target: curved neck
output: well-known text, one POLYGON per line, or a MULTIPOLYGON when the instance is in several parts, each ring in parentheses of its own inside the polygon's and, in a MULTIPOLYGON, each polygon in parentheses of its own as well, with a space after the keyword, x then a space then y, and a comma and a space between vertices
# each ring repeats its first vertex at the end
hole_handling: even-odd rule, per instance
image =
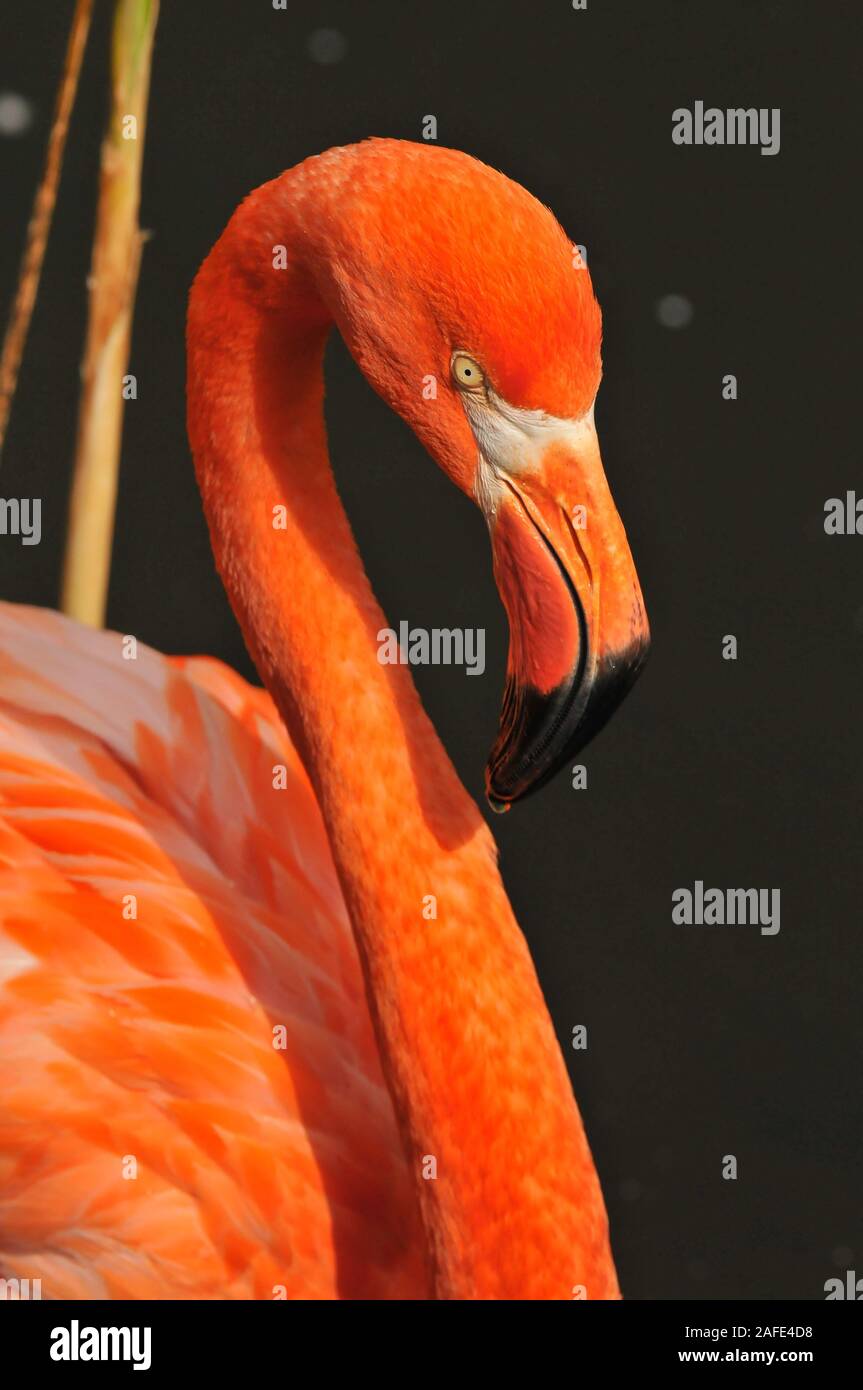
POLYGON ((585 1286, 587 1297, 615 1297, 617 1289, 599 1187, 568 1078, 531 962, 496 870, 494 844, 478 809, 466 793, 421 706, 406 667, 379 664, 376 634, 387 623, 370 590, 329 466, 324 428, 322 358, 331 319, 300 269, 250 271, 250 247, 268 257, 275 239, 292 246, 284 179, 253 194, 235 216, 194 283, 189 310, 189 433, 218 567, 254 660, 299 750, 316 790, 353 927, 384 1070, 417 1192, 437 1297, 572 1298, 575 1286, 585 1286))

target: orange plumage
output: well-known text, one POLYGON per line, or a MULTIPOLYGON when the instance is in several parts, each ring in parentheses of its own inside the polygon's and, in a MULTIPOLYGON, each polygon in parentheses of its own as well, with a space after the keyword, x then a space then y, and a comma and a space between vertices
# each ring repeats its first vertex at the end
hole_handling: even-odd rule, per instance
POLYGON ((0 1274, 42 1280, 43 1295, 58 1298, 272 1297, 280 1284, 290 1297, 422 1296, 426 1287, 412 1196, 369 1022, 356 953, 321 820, 308 780, 267 697, 212 660, 171 661, 141 646, 134 662, 125 660, 120 635, 92 632, 45 611, 0 604, 0 979, 0 1054, 3 1060, 3 1104, 0 1110, 0 1274), (286 766, 287 788, 272 788, 276 765, 286 766), (137 1177, 123 1177, 125 1156, 137 1160, 137 1177), (285 1028, 285 1047, 275 1049, 273 1029, 285 1028))
POLYGON ((444 469, 485 508, 513 631, 508 700, 493 773, 517 797, 541 782, 607 714, 609 682, 641 662, 648 634, 632 560, 602 472, 591 416, 599 375, 599 315, 586 273, 574 271, 569 243, 549 212, 502 176, 455 152, 379 140, 311 159, 255 193, 240 208, 195 281, 189 311, 189 433, 217 563, 268 695, 208 659, 170 660, 142 648, 128 661, 118 634, 91 634, 48 612, 0 607, 0 1048, 6 1080, 0 1128, 0 1275, 42 1279, 46 1297, 296 1297, 603 1298, 618 1296, 601 1194, 551 1022, 496 868, 493 840, 430 727, 405 667, 380 664, 375 634, 386 624, 367 583, 326 459, 321 354, 333 321, 374 386, 411 424, 444 469), (456 349, 482 363, 484 390, 467 400, 448 376, 456 349), (568 522, 572 488, 590 500, 594 531, 577 538, 568 522), (531 642, 558 686, 528 692, 531 642))

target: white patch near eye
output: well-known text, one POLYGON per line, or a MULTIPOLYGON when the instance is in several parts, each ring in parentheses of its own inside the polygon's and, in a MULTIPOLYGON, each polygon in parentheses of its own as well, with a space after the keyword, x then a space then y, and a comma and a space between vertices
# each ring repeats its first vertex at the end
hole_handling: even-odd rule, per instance
POLYGON ((557 441, 564 443, 576 454, 583 450, 594 432, 594 401, 583 416, 576 420, 551 416, 542 411, 516 407, 488 388, 484 395, 462 395, 463 405, 478 447, 479 457, 475 489, 477 501, 489 520, 494 516, 499 498, 505 489, 503 478, 535 471, 549 445, 557 441))

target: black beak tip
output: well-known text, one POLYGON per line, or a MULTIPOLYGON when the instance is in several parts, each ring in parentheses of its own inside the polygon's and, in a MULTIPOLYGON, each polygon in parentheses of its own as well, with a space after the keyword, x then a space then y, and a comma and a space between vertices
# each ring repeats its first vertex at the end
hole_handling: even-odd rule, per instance
POLYGON ((585 691, 576 674, 549 694, 541 694, 530 687, 517 688, 511 683, 505 693, 501 733, 491 753, 486 771, 486 795, 490 808, 497 813, 507 812, 513 803, 537 791, 581 751, 604 726, 633 685, 648 658, 649 640, 641 637, 631 648, 602 664, 589 688, 585 691))

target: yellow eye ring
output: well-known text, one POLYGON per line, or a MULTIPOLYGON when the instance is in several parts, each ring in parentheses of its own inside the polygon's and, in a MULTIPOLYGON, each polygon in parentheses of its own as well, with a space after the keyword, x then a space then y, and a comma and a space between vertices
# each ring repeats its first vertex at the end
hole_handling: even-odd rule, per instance
POLYGON ((465 390, 475 390, 480 389, 484 386, 485 380, 484 374, 478 363, 470 356, 462 352, 455 352, 451 364, 452 375, 456 385, 465 390))

